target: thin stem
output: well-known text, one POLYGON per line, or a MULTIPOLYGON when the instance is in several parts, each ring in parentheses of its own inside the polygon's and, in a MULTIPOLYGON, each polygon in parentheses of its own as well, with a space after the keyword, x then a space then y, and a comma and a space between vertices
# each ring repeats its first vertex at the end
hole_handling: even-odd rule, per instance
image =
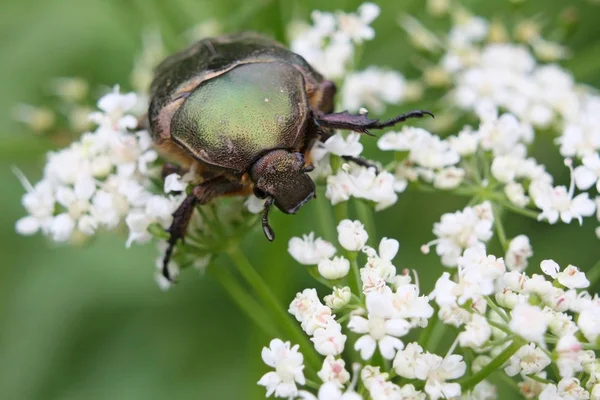
POLYGON ((493 301, 489 296, 484 296, 484 298, 489 307, 494 311, 507 323, 509 322, 509 319, 504 310, 503 310, 496 304, 493 301))
POLYGON ((514 205, 508 201, 502 201, 502 205, 506 208, 514 212, 515 213, 537 220, 538 216, 538 213, 534 211, 534 210, 521 208, 514 205))
POLYGON ((218 281, 230 297, 251 320, 266 334, 271 337, 277 337, 280 333, 264 311, 264 308, 250 295, 246 291, 225 268, 221 268, 218 266, 210 265, 207 269, 209 274, 218 281))
POLYGON ((317 211, 319 223, 323 234, 326 240, 331 243, 335 242, 337 237, 335 227, 335 223, 331 213, 331 208, 326 198, 323 193, 316 201, 317 205, 317 211))
POLYGON ((427 349, 429 340, 432 334, 432 332, 436 324, 440 322, 438 318, 432 318, 428 320, 428 324, 426 328, 422 330, 417 341, 424 349, 427 349))
POLYGON ((377 244, 377 239, 376 228, 373 216, 372 208, 364 201, 360 200, 355 200, 354 204, 358 218, 365 226, 366 231, 369 233, 369 240, 373 246, 377 244))
POLYGON ((504 251, 508 250, 507 249, 507 239, 505 231, 502 223, 500 211, 498 206, 496 203, 492 203, 492 210, 494 218, 494 225, 496 229, 496 233, 499 241, 504 251))
POLYGON ((502 324, 492 321, 488 321, 488 324, 508 334, 512 334, 512 333, 508 327, 502 324))
POLYGON ((351 266, 349 280, 349 285, 352 293, 360 294, 361 302, 364 297, 364 293, 362 291, 362 285, 359 268, 357 261, 357 252, 350 252, 348 253, 350 260, 350 264, 351 266))
POLYGON ((516 338, 512 343, 497 356, 493 359, 481 370, 477 373, 467 378, 460 381, 462 392, 465 393, 471 390, 476 385, 493 373, 501 368, 503 364, 509 360, 525 343, 522 339, 516 338))
POLYGON ((436 325, 433 328, 433 330, 429 337, 429 342, 427 347, 423 346, 424 349, 433 353, 434 353, 441 338, 443 337, 447 327, 446 325, 437 319, 433 319, 436 321, 436 325))
POLYGON ((291 340, 300 345, 303 350, 303 354, 305 358, 313 371, 318 371, 321 366, 320 359, 310 341, 304 333, 287 312, 283 308, 274 294, 271 289, 253 267, 249 261, 239 249, 237 245, 233 245, 229 249, 228 253, 241 275, 260 298, 264 305, 278 322, 291 340))

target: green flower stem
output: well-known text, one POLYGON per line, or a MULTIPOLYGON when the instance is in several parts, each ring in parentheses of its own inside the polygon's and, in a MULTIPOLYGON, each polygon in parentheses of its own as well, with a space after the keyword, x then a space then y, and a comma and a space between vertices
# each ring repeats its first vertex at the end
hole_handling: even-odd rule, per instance
POLYGON ((496 203, 492 203, 492 210, 494 218, 494 225, 496 229, 496 233, 499 241, 504 251, 508 250, 507 249, 507 239, 505 231, 503 226, 500 212, 499 207, 496 203))
POLYGON ((590 287, 592 287, 597 283, 600 278, 600 260, 586 272, 586 275, 590 283, 590 287))
POLYGON ((357 252, 346 252, 349 259, 351 267, 349 274, 349 285, 352 293, 359 294, 361 299, 361 303, 364 298, 364 294, 362 291, 362 285, 359 268, 357 261, 357 252))
MULTIPOLYGON (((428 320, 428 325, 421 332, 417 341, 419 345, 420 345, 425 349, 429 348, 428 347, 429 340, 436 325, 440 323, 439 319, 437 318, 432 318, 428 320)), ((434 314, 434 315, 437 314, 437 308, 434 314)))
POLYGON ((358 199, 354 201, 354 204, 358 218, 365 226, 365 228, 369 235, 369 241, 373 247, 377 245, 377 241, 376 226, 374 221, 372 209, 369 204, 364 201, 358 199))
POLYGON ((484 296, 484 298, 488 306, 494 311, 507 323, 509 322, 509 318, 506 314, 506 312, 502 309, 488 296, 484 296))
POLYGON ((337 204, 334 206, 334 211, 336 222, 336 226, 343 220, 348 218, 348 203, 346 202, 342 202, 337 204))
POLYGON ((265 312, 263 307, 250 295, 246 291, 226 269, 218 266, 211 265, 206 269, 210 275, 218 281, 232 299, 249 318, 267 335, 274 338, 280 334, 279 330, 275 327, 265 312))
POLYGON ((446 332, 447 326, 437 318, 433 320, 437 322, 436 323, 432 330, 428 338, 427 348, 423 344, 422 346, 424 349, 433 353, 434 353, 440 341, 446 332))
POLYGON ((504 207, 515 213, 537 220, 539 212, 538 214, 535 210, 521 208, 514 205, 508 201, 503 201, 502 204, 504 207))
POLYGON ((489 362, 484 368, 475 374, 459 381, 460 382, 463 394, 474 388, 478 383, 482 381, 490 375, 501 368, 503 364, 509 360, 526 342, 519 338, 515 338, 511 344, 496 357, 489 362))
POLYGON ((325 239, 331 243, 335 243, 337 238, 335 223, 331 213, 331 207, 328 200, 323 193, 316 201, 317 205, 317 211, 319 223, 320 226, 325 239))
POLYGON ((296 322, 286 311, 281 305, 275 295, 267 284, 257 272, 243 253, 239 250, 238 246, 234 244, 229 249, 228 253, 238 270, 242 276, 267 308, 272 315, 272 317, 293 342, 300 345, 303 354, 308 365, 312 371, 318 371, 321 367, 321 363, 320 358, 308 338, 296 322))

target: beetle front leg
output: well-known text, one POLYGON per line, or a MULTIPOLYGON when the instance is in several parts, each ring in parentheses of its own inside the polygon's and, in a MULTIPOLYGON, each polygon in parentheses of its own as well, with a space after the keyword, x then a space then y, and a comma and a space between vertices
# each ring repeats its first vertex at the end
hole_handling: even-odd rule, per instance
POLYGON ((345 156, 340 157, 346 161, 351 162, 352 162, 360 166, 368 168, 374 168, 377 175, 379 172, 378 168, 375 164, 368 160, 362 157, 346 156, 345 156))
POLYGON ((238 192, 245 187, 240 183, 231 181, 223 177, 218 177, 208 180, 194 187, 192 191, 183 201, 173 214, 173 220, 170 227, 167 230, 170 236, 168 242, 168 246, 163 259, 162 275, 171 282, 171 277, 168 269, 168 265, 177 242, 181 239, 183 242, 190 219, 196 206, 205 204, 217 197, 224 195, 238 192))
POLYGON ((392 126, 412 118, 421 118, 427 115, 434 117, 431 112, 423 110, 414 110, 397 116, 388 120, 380 121, 377 119, 369 119, 367 113, 361 114, 351 114, 346 111, 338 113, 325 114, 320 112, 313 111, 314 119, 316 124, 321 127, 332 129, 339 129, 350 130, 369 135, 374 136, 368 129, 381 129, 392 126))

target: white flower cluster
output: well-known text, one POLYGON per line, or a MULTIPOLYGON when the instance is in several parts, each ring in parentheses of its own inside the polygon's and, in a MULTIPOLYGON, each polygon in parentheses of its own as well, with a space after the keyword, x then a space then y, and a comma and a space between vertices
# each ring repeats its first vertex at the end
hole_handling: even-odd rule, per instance
POLYGON ((362 71, 352 72, 354 58, 357 52, 356 46, 362 45, 364 41, 372 40, 376 34, 370 25, 378 16, 380 12, 379 6, 373 3, 364 3, 358 9, 357 13, 346 13, 339 11, 332 13, 317 11, 312 11, 313 26, 298 22, 291 33, 291 49, 302 56, 319 72, 329 79, 337 81, 344 79, 341 94, 341 105, 344 109, 355 112, 362 107, 366 107, 378 113, 384 112, 386 104, 398 104, 405 98, 405 79, 399 72, 372 66, 362 71))
MULTIPOLYGON (((600 96, 587 86, 578 84, 570 73, 558 65, 539 63, 535 56, 542 60, 563 58, 565 52, 559 45, 542 39, 536 22, 525 20, 516 28, 516 38, 526 44, 507 43, 507 38, 497 34, 500 29, 481 17, 471 15, 459 6, 453 15, 455 24, 448 35, 446 49, 440 60, 440 66, 451 86, 451 103, 467 111, 476 112, 481 119, 481 125, 475 135, 481 149, 493 152, 491 167, 492 176, 503 185, 505 195, 511 203, 521 208, 533 205, 542 211, 538 216, 552 224, 560 220, 568 224, 574 218, 581 223, 583 217, 592 216, 596 207, 587 193, 574 194, 574 186, 583 191, 599 185, 600 167, 600 96), (570 186, 553 186, 553 179, 535 159, 527 157, 527 146, 533 142, 533 128, 557 131, 556 144, 570 169, 573 160, 579 164, 574 170, 570 186), (498 109, 507 112, 498 118, 498 109)), ((433 182, 433 172, 403 171, 405 176, 419 177, 429 182, 433 182)), ((450 141, 469 147, 474 144, 465 133, 450 141)), ((455 178, 452 184, 456 184, 466 174, 463 168, 446 173, 455 178)), ((445 189, 444 184, 434 182, 434 188, 445 189)), ((429 51, 436 51, 440 46, 428 46, 429 51)), ((419 24, 422 37, 427 30, 419 24)), ((413 161, 415 151, 411 151, 412 157, 408 161, 413 161)))
POLYGON ((581 289, 587 288, 590 284, 584 273, 571 264, 561 272, 558 264, 551 260, 542 261, 541 268, 551 281, 540 275, 528 276, 517 270, 507 271, 503 259, 486 254, 484 246, 466 249, 459 261, 459 275, 453 280, 447 272, 438 280, 431 296, 440 308, 438 316, 444 323, 465 328, 458 336, 459 346, 472 348, 482 360, 490 360, 504 349, 509 339, 514 343, 523 343, 509 360, 504 370, 508 376, 521 375, 524 379, 520 386, 524 395, 538 396, 543 391, 557 390, 555 385, 533 385, 526 377, 537 377, 542 381, 546 380, 545 370, 552 362, 556 363, 560 377, 577 386, 569 389, 584 393, 588 396, 575 398, 589 398, 589 394, 574 378, 576 374, 591 374, 586 387, 589 391, 599 390, 597 372, 598 364, 594 351, 584 349, 586 343, 595 344, 600 336, 600 303, 597 297, 581 289), (551 343, 553 350, 548 349, 551 343))
POLYGON ((358 8, 358 13, 344 13, 340 11, 332 13, 317 11, 312 12, 312 26, 299 22, 293 28, 290 47, 292 51, 303 56, 315 69, 330 79, 337 79, 343 77, 355 53, 354 45, 360 45, 365 41, 374 39, 375 33, 370 25, 380 13, 379 7, 373 3, 365 3, 358 8))
POLYGON ((378 142, 379 149, 386 151, 395 151, 398 156, 394 171, 396 184, 420 181, 437 189, 444 190, 484 188, 497 191, 502 201, 521 209, 528 209, 533 206, 540 210, 537 218, 555 224, 559 219, 566 224, 576 219, 581 225, 584 217, 594 216, 596 205, 587 192, 575 194, 575 185, 581 189, 589 189, 597 183, 597 154, 586 156, 583 163, 573 171, 571 158, 564 161, 571 172, 570 186, 553 186, 553 177, 533 158, 527 156, 527 149, 534 139, 534 128, 528 123, 520 121, 514 114, 506 113, 499 116, 495 107, 483 106, 476 108, 481 120, 477 131, 468 126, 456 135, 442 139, 421 128, 405 127, 399 132, 387 132, 378 142), (488 176, 493 179, 485 179, 481 176, 488 176), (482 152, 486 158, 479 157, 482 152))
MULTIPOLYGON (((318 392, 318 399, 363 399, 355 390, 358 384, 367 389, 372 399, 422 398, 426 395, 433 399, 454 397, 461 394, 460 384, 448 381, 464 376, 466 365, 460 355, 450 355, 445 358, 426 352, 415 343, 405 344, 400 338, 408 334, 411 329, 424 327, 435 312, 427 296, 420 295, 418 285, 411 283, 411 277, 406 274, 397 275, 392 261, 400 247, 396 240, 383 238, 377 250, 365 245, 369 236, 359 221, 342 220, 338 226, 338 240, 346 255, 354 261, 361 251, 366 257, 366 264, 358 272, 362 286, 353 301, 351 289, 347 286, 333 289, 333 293, 325 297, 325 302, 343 314, 349 314, 348 328, 357 338, 353 346, 367 365, 355 365, 354 380, 350 383, 350 373, 346 370, 344 361, 340 358, 347 338, 341 332, 341 326, 331 308, 322 304, 315 289, 307 289, 297 295, 288 309, 302 325, 303 330, 311 336, 317 353, 326 356, 321 371, 317 374, 323 383, 318 392), (383 359, 394 360, 394 367, 399 376, 423 381, 424 392, 417 390, 413 384, 399 385, 391 381, 387 372, 380 372, 379 367, 368 364, 378 348, 383 359), (357 303, 358 296, 365 298, 357 303)), ((289 250, 291 255, 303 264, 319 263, 319 271, 327 279, 343 279, 345 275, 328 278, 321 268, 322 263, 334 254, 334 250, 330 244, 309 234, 302 239, 294 238, 290 241, 289 250)), ((291 381, 284 375, 271 379, 273 386, 267 386, 268 394, 277 392, 278 385, 291 381)), ((298 391, 299 398, 310 399, 315 397, 304 391, 298 391)), ((258 384, 266 384, 264 377, 258 384)), ((295 395, 287 392, 291 398, 295 395)))
POLYGON ((132 93, 122 95, 116 86, 114 91, 101 98, 98 102, 99 112, 92 113, 89 118, 98 125, 96 131, 84 133, 80 139, 63 150, 49 153, 42 180, 33 186, 21 175, 21 179, 27 191, 22 201, 29 215, 17 221, 16 230, 21 234, 30 235, 39 231, 59 242, 69 241, 80 235, 92 235, 99 229, 113 229, 125 220, 130 230, 128 243, 149 241, 148 225, 155 222, 166 228, 170 224, 172 213, 181 201, 181 196, 175 195, 154 194, 151 190, 151 179, 155 174, 154 163, 158 156, 151 146, 152 142, 147 131, 137 129, 137 118, 128 113, 136 106, 137 97, 132 93))

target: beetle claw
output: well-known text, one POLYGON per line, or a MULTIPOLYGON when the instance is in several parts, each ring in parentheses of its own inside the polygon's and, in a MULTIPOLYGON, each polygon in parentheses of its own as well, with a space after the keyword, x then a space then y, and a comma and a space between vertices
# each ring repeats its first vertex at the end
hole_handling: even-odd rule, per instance
POLYGON ((265 201, 264 205, 264 209, 262 217, 262 226, 266 237, 269 241, 273 241, 275 238, 275 234, 268 221, 268 215, 270 208, 274 201, 275 200, 271 197, 270 197, 265 201))

